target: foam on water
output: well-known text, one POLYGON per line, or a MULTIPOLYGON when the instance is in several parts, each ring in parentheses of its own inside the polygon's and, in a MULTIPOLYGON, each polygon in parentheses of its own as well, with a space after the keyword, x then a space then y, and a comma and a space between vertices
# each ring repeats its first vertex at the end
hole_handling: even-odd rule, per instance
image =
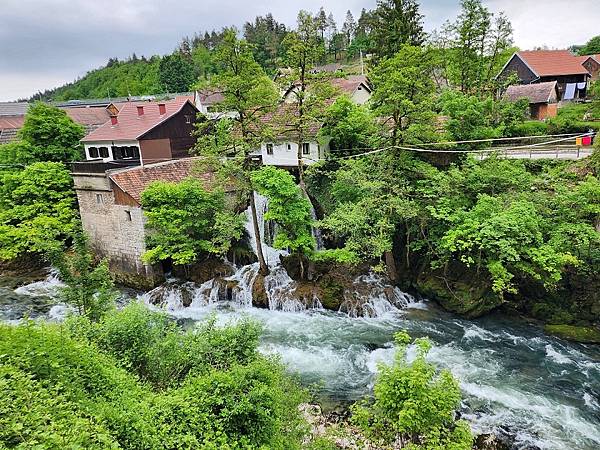
POLYGON ((17 288, 14 292, 19 295, 24 295, 32 297, 39 297, 43 296, 48 297, 54 297, 58 294, 58 289, 63 286, 63 284, 58 277, 58 273, 56 270, 52 269, 46 279, 41 281, 31 283, 17 288))

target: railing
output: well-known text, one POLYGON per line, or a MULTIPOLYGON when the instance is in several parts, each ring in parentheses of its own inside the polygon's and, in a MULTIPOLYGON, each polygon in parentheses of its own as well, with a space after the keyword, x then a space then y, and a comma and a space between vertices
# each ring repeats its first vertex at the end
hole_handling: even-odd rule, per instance
POLYGON ((555 145, 555 146, 518 149, 503 149, 499 147, 478 153, 476 159, 483 159, 488 157, 492 154, 497 154, 499 157, 511 159, 555 159, 576 160, 591 156, 593 149, 591 146, 578 147, 565 145, 555 145))
POLYGON ((105 162, 101 159, 95 160, 81 161, 72 163, 72 173, 99 174, 103 174, 108 170, 122 168, 131 167, 140 165, 140 159, 135 159, 121 160, 105 162))

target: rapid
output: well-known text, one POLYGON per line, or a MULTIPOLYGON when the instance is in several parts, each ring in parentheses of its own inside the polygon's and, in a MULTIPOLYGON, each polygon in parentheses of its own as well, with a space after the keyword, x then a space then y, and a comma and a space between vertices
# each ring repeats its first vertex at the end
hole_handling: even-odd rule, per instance
MULTIPOLYGON (((123 302, 138 300, 165 311, 189 326, 214 314, 222 324, 248 317, 261 321, 264 328, 260 348, 263 353, 276 355, 305 385, 314 385, 323 403, 346 405, 370 393, 379 364, 393 359, 393 334, 400 330, 407 330, 412 337, 428 336, 434 345, 428 357, 440 367, 449 369, 459 379, 464 399, 461 408, 461 416, 469 421, 475 433, 492 433, 508 437, 515 449, 600 449, 600 347, 571 343, 544 335, 541 329, 518 318, 494 314, 475 320, 465 320, 440 310, 433 302, 418 299, 386 284, 384 279, 374 274, 367 274, 355 279, 356 290, 350 296, 360 296, 365 306, 359 313, 349 300, 339 312, 325 311, 317 298, 299 302, 288 294, 295 289, 295 283, 277 262, 281 252, 265 245, 271 273, 265 280, 270 309, 252 307, 251 288, 258 269, 256 264, 240 267, 227 281, 236 283, 233 289, 225 289, 223 283, 213 279, 200 285, 171 278, 152 291, 140 293, 123 290, 123 302), (184 297, 192 299, 188 306, 184 306, 184 297)), ((15 289, 0 286, 0 320, 17 323, 25 317, 40 320, 62 320, 70 309, 56 301, 60 281, 52 271, 45 281, 28 284, 15 289)), ((262 214, 267 206, 260 197, 257 203, 262 214)), ((247 227, 252 238, 252 227, 247 227)))

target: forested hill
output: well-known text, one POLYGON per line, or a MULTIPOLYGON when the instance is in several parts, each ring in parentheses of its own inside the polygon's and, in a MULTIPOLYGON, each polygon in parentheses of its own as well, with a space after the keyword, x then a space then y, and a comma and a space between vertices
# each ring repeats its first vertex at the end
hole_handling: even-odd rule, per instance
MULTIPOLYGON (((65 85, 36 94, 31 98, 46 100, 65 100, 87 98, 122 97, 122 96, 155 94, 165 92, 182 92, 190 90, 199 79, 206 78, 216 71, 213 62, 213 52, 222 40, 226 29, 217 31, 198 33, 191 37, 183 37, 176 49, 173 53, 163 56, 139 57, 134 54, 126 60, 111 58, 105 66, 91 71, 81 78, 65 85)), ((332 14, 321 8, 315 16, 322 47, 321 57, 318 63, 347 62, 356 58, 360 50, 367 51, 376 46, 369 40, 372 28, 370 11, 363 10, 357 22, 349 10, 342 23, 338 23, 332 14)), ((290 32, 283 23, 278 22, 270 13, 245 23, 242 32, 244 39, 252 45, 255 59, 268 73, 273 74, 282 63, 285 50, 284 38, 290 32)))

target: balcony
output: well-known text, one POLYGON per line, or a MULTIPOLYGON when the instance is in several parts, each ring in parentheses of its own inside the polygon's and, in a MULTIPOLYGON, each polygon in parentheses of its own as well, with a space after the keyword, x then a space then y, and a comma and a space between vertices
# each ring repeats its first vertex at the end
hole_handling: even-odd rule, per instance
POLYGON ((95 160, 91 160, 75 162, 72 163, 72 174, 103 174, 108 170, 131 167, 140 165, 140 159, 125 159, 105 162, 101 159, 97 159, 95 160))

